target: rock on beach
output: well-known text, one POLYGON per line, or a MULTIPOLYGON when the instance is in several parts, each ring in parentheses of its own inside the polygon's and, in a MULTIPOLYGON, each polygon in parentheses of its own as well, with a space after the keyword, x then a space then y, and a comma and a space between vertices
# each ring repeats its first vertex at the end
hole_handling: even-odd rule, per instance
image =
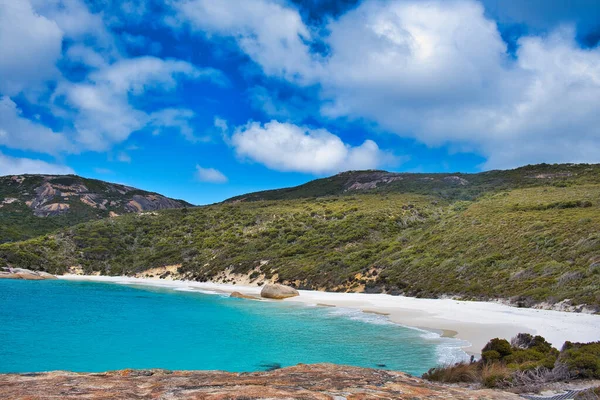
POLYGON ((295 289, 291 287, 279 284, 265 284, 261 291, 261 297, 272 299, 283 299, 291 297, 299 296, 299 292, 295 289))

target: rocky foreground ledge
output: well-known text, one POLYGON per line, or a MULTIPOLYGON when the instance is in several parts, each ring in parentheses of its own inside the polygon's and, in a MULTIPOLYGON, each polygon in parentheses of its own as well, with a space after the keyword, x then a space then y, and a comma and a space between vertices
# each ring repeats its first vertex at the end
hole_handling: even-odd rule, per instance
POLYGON ((518 396, 510 393, 488 390, 473 390, 431 383, 400 372, 377 370, 327 364, 299 365, 267 372, 243 373, 231 373, 215 371, 126 370, 101 373, 77 373, 61 371, 35 374, 10 374, 0 375, 0 399, 110 399, 114 400, 135 399, 247 399, 329 399, 333 400, 386 399, 415 399, 517 400, 518 396))

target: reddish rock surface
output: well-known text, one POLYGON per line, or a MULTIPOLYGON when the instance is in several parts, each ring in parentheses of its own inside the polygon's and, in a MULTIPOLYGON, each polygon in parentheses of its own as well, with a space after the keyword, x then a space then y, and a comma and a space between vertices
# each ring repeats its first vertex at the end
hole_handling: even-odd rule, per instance
POLYGON ((414 400, 418 399, 515 400, 520 398, 513 394, 488 390, 472 390, 435 384, 398 372, 368 369, 327 364, 295 366, 268 372, 244 373, 239 374, 213 371, 124 370, 104 373, 84 374, 60 371, 36 374, 10 374, 0 375, 0 398, 28 400, 45 399, 209 399, 213 400, 236 399, 326 399, 330 400, 397 399, 414 400))

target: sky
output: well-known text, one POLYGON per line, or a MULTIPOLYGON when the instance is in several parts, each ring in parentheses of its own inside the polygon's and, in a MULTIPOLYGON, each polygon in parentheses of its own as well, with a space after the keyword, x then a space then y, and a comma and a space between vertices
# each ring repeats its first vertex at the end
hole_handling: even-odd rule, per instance
POLYGON ((252 191, 291 186, 347 170, 374 169, 407 172, 469 172, 513 168, 531 163, 600 162, 600 0, 58 0, 0 0, 0 175, 28 173, 72 174, 126 184, 204 205, 252 191))

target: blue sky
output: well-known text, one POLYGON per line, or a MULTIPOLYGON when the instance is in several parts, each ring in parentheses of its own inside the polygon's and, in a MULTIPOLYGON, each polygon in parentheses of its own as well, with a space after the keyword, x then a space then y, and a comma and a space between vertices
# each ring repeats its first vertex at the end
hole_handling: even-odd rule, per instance
POLYGON ((417 172, 471 172, 543 162, 600 162, 600 2, 591 0, 254 0, 9 0, 0 2, 0 175, 23 173, 70 173, 137 186, 202 205, 246 192, 289 186, 350 169, 381 169, 417 172))

